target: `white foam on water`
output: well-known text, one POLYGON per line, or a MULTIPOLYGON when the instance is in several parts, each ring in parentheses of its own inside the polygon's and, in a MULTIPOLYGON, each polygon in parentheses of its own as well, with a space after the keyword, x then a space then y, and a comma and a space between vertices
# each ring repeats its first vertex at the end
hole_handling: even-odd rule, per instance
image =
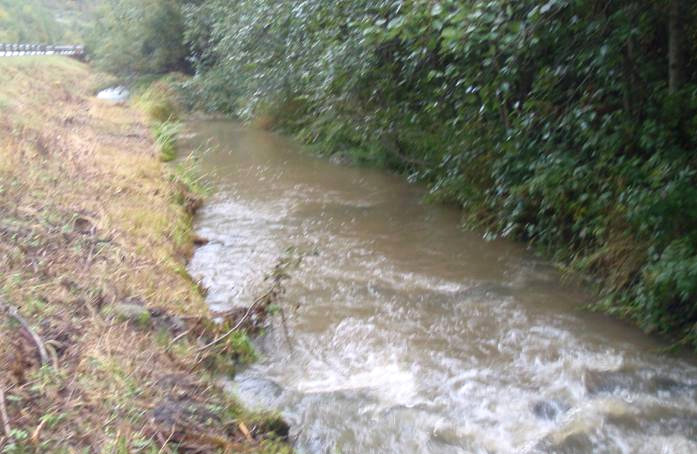
POLYGON ((401 405, 408 406, 413 405, 416 394, 416 388, 414 376, 411 372, 401 369, 397 364, 374 365, 364 371, 349 373, 341 373, 332 369, 327 369, 320 371, 314 371, 310 374, 312 378, 297 382, 294 386, 295 390, 304 394, 331 393, 339 391, 367 391, 379 399, 381 403, 387 406, 401 405))

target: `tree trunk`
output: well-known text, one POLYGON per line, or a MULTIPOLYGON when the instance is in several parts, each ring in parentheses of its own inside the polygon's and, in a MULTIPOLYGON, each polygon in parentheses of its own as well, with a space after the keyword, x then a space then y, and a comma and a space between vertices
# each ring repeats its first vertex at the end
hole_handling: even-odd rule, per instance
POLYGON ((623 53, 624 86, 623 101, 623 105, 626 115, 633 116, 634 111, 633 102, 633 97, 635 89, 633 66, 634 52, 634 48, 631 36, 627 41, 623 53))
POLYGON ((669 23, 669 47, 668 51, 669 69, 669 92, 673 95, 681 86, 683 80, 682 68, 683 70, 683 51, 682 47, 683 35, 682 25, 683 21, 683 10, 682 6, 683 0, 670 0, 669 23))

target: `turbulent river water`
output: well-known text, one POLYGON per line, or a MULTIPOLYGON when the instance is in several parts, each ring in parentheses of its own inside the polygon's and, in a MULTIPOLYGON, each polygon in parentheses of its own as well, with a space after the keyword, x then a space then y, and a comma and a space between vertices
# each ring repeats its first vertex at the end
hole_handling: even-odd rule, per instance
POLYGON ((188 269, 209 288, 208 300, 214 311, 247 304, 264 288, 264 277, 289 247, 312 253, 294 273, 285 297, 288 337, 277 327, 258 340, 261 360, 236 376, 229 389, 250 407, 280 411, 291 426, 296 448, 301 453, 498 453, 530 452, 569 453, 697 453, 697 367, 693 361, 655 353, 662 346, 623 324, 577 309, 593 297, 580 288, 562 283, 554 269, 512 241, 485 241, 481 234, 460 230, 458 210, 422 202, 424 190, 397 177, 369 169, 342 167, 311 156, 279 137, 230 122, 194 122, 195 143, 211 150, 201 155, 202 170, 210 172, 215 191, 197 219, 197 232, 211 241, 196 251, 188 269))

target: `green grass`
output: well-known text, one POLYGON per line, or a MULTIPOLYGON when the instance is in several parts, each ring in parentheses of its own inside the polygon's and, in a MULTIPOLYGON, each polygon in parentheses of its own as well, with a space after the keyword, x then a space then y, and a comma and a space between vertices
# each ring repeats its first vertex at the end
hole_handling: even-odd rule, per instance
POLYGON ((177 138, 182 128, 182 124, 175 120, 170 119, 156 124, 153 128, 156 143, 159 149, 159 156, 161 161, 165 162, 169 162, 175 159, 177 155, 177 138))

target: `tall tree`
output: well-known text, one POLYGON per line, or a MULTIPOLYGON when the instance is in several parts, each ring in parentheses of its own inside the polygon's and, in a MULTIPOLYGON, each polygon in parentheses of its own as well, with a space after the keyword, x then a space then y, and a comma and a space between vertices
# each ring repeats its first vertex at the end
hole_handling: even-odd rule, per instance
POLYGON ((674 93, 679 89, 683 81, 683 68, 684 64, 683 57, 683 28, 684 0, 670 0, 669 23, 669 47, 668 51, 669 67, 669 92, 674 93))

